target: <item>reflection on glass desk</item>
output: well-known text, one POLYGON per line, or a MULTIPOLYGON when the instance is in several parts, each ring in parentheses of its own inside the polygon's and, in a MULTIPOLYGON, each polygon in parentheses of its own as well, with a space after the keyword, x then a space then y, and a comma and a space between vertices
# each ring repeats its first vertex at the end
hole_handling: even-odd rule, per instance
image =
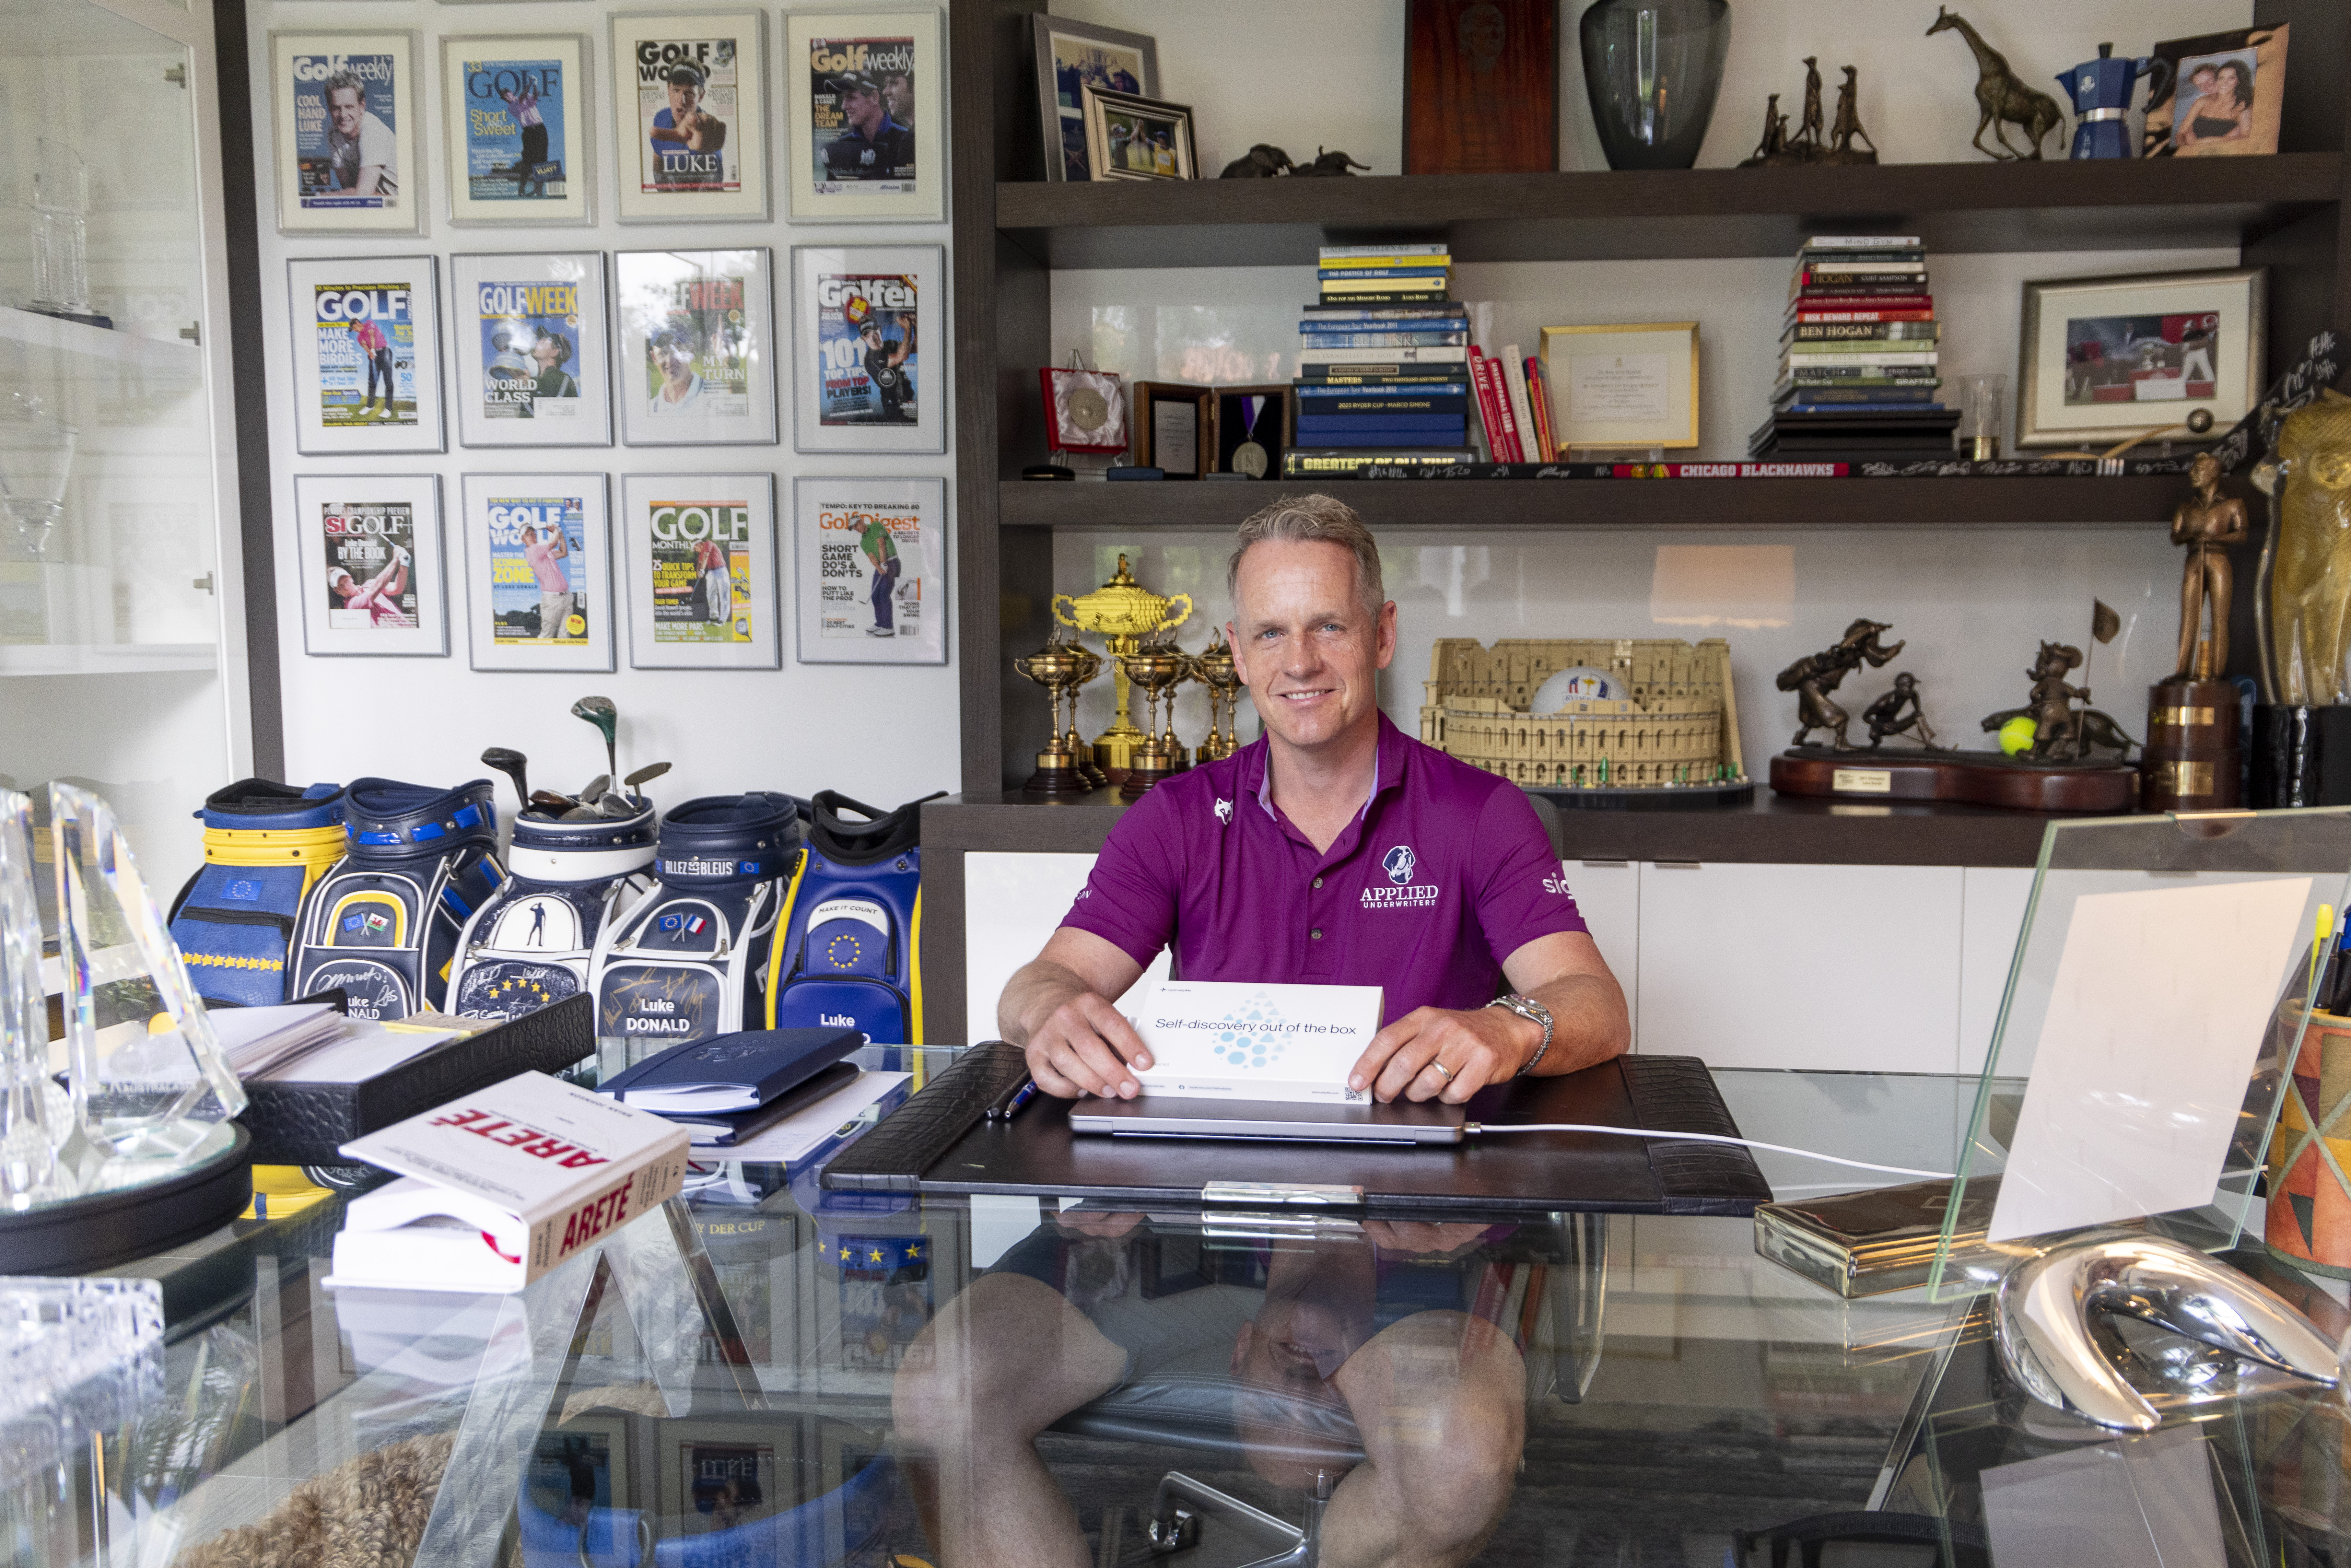
MULTIPOLYGON (((1280 1559, 1311 1528, 1323 1561, 1719 1564, 1740 1538, 1873 1509, 1972 1563, 2006 1540, 2022 1561, 2109 1561, 2039 1555, 2045 1534, 2098 1519, 2103 1540, 2130 1540, 2111 1499, 2158 1485, 2174 1513, 2153 1527, 2211 1532, 2212 1562, 2340 1562, 2350 1539, 2339 1399, 2287 1393, 2217 1405, 2132 1445, 2028 1402, 2001 1374, 1978 1301, 1936 1306, 1917 1291, 1846 1302, 1756 1256, 1746 1219, 1616 1215, 1464 1227, 1166 1212, 1131 1217, 1108 1205, 841 1194, 735 1166, 716 1169, 683 1207, 684 1249, 663 1214, 635 1220, 603 1268, 574 1263, 511 1298, 323 1289, 338 1201, 273 1221, 246 1221, 124 1271, 162 1280, 170 1327, 166 1406, 149 1427, 109 1439, 109 1463, 132 1478, 110 1529, 147 1563, 329 1563, 324 1534, 392 1542, 397 1561, 495 1563, 957 1563, 957 1536, 1077 1540, 1088 1563, 1223 1565, 1280 1559), (2080 1495, 2109 1510, 2051 1521, 2049 1499, 2080 1495), (703 1260, 724 1308, 704 1311, 692 1286, 703 1260), (1190 1543, 1155 1554, 1163 1515, 1190 1543)), ((1948 1162, 1965 1131, 1975 1081, 1929 1076, 1722 1071, 1723 1095, 1748 1136, 1899 1165, 1948 1162)), ((1831 1168, 1764 1154, 1765 1172, 1783 1194, 1851 1186, 1831 1168)), ((2330 1294, 2263 1266, 2332 1334, 2351 1325, 2330 1294)))

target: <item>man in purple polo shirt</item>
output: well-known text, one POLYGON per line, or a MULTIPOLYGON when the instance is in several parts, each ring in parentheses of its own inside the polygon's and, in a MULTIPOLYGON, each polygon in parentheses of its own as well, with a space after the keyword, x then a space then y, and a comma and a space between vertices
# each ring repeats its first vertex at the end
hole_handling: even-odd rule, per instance
POLYGON ((1483 1087, 1523 1073, 1565 1073, 1622 1053, 1630 1037, 1623 994, 1581 919, 1546 833, 1520 789, 1404 736, 1377 709, 1376 675, 1395 653, 1395 605, 1384 600, 1375 540, 1347 507, 1311 495, 1269 507, 1242 524, 1228 573, 1235 612, 1228 636, 1266 734, 1234 755, 1158 784, 1122 817, 1062 925, 1002 993, 998 1022, 1006 1039, 1023 1045, 1039 1086, 1057 1095, 1136 1095, 1149 1051, 1113 1004, 1165 946, 1182 979, 1375 985, 1384 988, 1384 1023, 1350 1077, 1380 1099, 1465 1101, 1483 1087))

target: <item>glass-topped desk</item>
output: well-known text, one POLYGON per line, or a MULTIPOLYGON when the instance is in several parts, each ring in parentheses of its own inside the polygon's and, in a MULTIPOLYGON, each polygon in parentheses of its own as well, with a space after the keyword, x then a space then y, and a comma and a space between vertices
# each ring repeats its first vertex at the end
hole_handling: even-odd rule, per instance
MULTIPOLYGON (((322 1289, 340 1204, 235 1227, 123 1271, 162 1280, 171 1331, 161 1425, 107 1458, 152 1477, 139 1562, 331 1561, 321 1531, 425 1544, 418 1561, 493 1563, 941 1563, 925 1521, 953 1532, 956 1466, 982 1482, 964 1530, 1025 1529, 1014 1508, 1057 1497, 1089 1563, 1232 1564, 1264 1559, 1306 1514, 1317 1469, 1332 1493, 1322 1560, 1349 1562, 1383 1531, 1425 1527, 1426 1560, 1535 1563, 1722 1563, 1735 1534, 1871 1509, 1948 1520, 1956 1542, 1980 1542, 1986 1469, 2120 1452, 2105 1433, 2024 1402, 1999 1370, 1978 1301, 1938 1306, 1917 1292, 1846 1302, 1756 1256, 1746 1219, 1625 1216, 1481 1228, 1267 1224, 1017 1200, 877 1200, 739 1169, 717 1171, 687 1205, 741 1345, 736 1354, 698 1316, 662 1215, 629 1228, 643 1255, 592 1290, 558 1272, 517 1299, 322 1289), (1201 1508, 1196 1545, 1156 1557, 1146 1537, 1157 1488, 1175 1470, 1270 1518, 1201 1508), (1113 1387, 1035 1438, 1047 1491, 1008 1431, 1049 1418, 1055 1389, 1113 1387), (980 1274, 1011 1312, 982 1323, 960 1299, 980 1274), (514 1437, 484 1437, 498 1408, 523 1412, 514 1437), (1421 1500, 1404 1524, 1378 1506, 1421 1500)), ((2161 1473, 2207 1475, 2232 1560, 2338 1562, 2350 1541, 2338 1398, 2272 1395, 2156 1435, 2196 1450, 2161 1473)), ((1723 1071, 1723 1095, 1748 1136, 1893 1164, 1946 1168, 1966 1130, 1973 1079, 1723 1071)), ((1758 1157, 1782 1196, 1852 1188, 1859 1174, 1766 1153, 1758 1157)), ((2336 1335, 2347 1325, 2333 1299, 2274 1273, 2336 1335)))

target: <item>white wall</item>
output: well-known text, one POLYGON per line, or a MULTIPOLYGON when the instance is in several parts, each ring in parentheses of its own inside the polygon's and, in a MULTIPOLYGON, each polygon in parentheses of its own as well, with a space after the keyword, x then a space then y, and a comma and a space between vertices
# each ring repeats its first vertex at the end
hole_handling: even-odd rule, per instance
MULTIPOLYGON (((476 759, 486 745, 513 746, 530 756, 534 784, 574 789, 605 767, 601 742, 568 708, 580 695, 604 693, 619 706, 623 768, 666 757, 676 768, 651 790, 664 808, 700 795, 772 788, 799 794, 831 787, 883 807, 958 784, 958 729, 954 667, 803 666, 793 660, 791 612, 783 616, 783 668, 758 672, 630 671, 623 635, 616 673, 570 675, 471 671, 463 614, 460 476, 469 473, 603 472, 611 476, 616 538, 622 475, 767 471, 776 474, 779 547, 789 548, 792 478, 810 474, 948 476, 953 526, 953 452, 914 459, 793 455, 789 400, 778 409, 783 445, 483 451, 457 446, 452 411, 449 452, 437 456, 305 458, 295 452, 286 277, 287 258, 433 254, 442 258, 444 355, 451 349, 448 256, 466 252, 764 246, 772 248, 778 323, 789 323, 789 247, 797 244, 949 244, 947 225, 752 224, 619 225, 610 110, 609 14, 642 7, 602 0, 446 5, 396 0, 281 0, 251 8, 250 67, 256 84, 266 83, 267 35, 271 29, 418 29, 426 76, 427 223, 423 238, 286 237, 277 235, 267 99, 252 103, 262 218, 260 291, 267 365, 287 778, 301 780, 377 774, 423 782, 453 782, 486 774, 476 759), (579 32, 590 36, 597 223, 591 227, 511 229, 450 226, 439 63, 441 35, 579 32), (292 495, 294 474, 426 473, 442 476, 444 548, 451 562, 451 656, 440 659, 314 659, 304 655, 292 495)), ((782 152, 781 16, 768 7, 770 169, 782 152)), ((925 322, 925 360, 938 388, 951 378, 950 333, 925 322)), ((780 601, 789 607, 795 588, 787 559, 780 601)))

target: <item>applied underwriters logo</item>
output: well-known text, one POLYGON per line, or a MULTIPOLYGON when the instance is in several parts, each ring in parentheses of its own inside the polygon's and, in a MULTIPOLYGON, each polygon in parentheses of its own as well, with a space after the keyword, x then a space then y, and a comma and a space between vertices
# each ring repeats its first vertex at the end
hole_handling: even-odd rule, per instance
POLYGON ((1364 910, 1401 909, 1425 909, 1436 906, 1441 894, 1437 883, 1415 882, 1418 868, 1416 852, 1408 845, 1400 844, 1390 848, 1381 863, 1389 885, 1368 884, 1363 890, 1361 900, 1364 910))
POLYGON ((1413 879, 1416 860, 1413 850, 1408 845, 1396 845, 1389 851, 1382 863, 1391 882, 1399 886, 1409 884, 1413 879))

